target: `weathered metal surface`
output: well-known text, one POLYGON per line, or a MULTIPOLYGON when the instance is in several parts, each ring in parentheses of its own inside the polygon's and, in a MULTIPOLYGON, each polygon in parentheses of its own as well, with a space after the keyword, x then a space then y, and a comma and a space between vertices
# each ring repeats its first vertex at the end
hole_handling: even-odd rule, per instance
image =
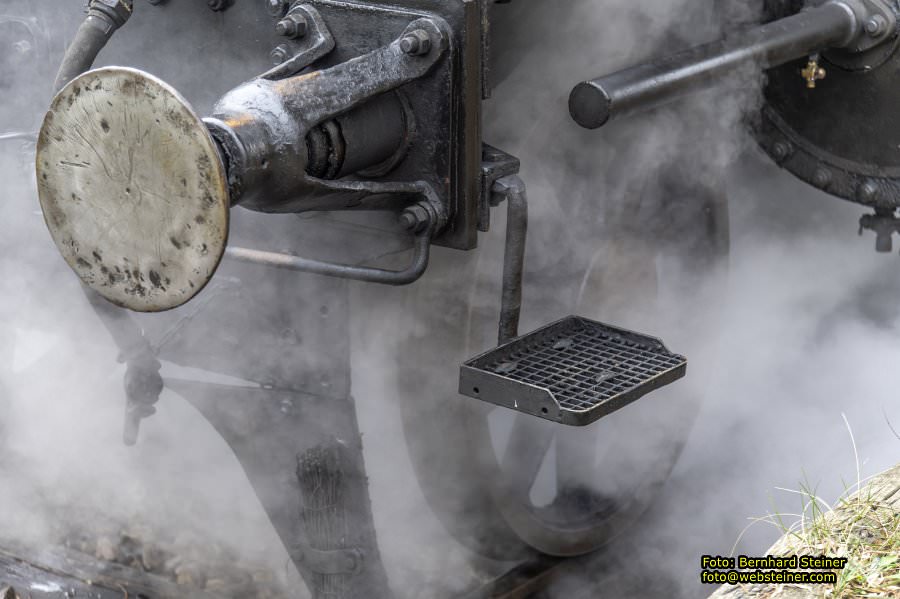
MULTIPOLYGON (((894 107, 899 97, 893 79, 899 59, 900 38, 895 25, 900 4, 895 0, 838 0, 819 4, 782 0, 765 1, 767 23, 714 42, 579 84, 571 93, 570 110, 574 119, 585 128, 600 127, 613 117, 652 108, 725 79, 744 64, 768 69, 765 101, 756 131, 761 146, 778 164, 802 180, 832 195, 882 211, 900 208, 900 141, 894 107)), ((878 246, 881 251, 888 246, 883 234, 878 246)))
POLYGON ((743 65, 758 64, 763 67, 779 65, 824 47, 843 46, 851 42, 861 28, 855 13, 846 2, 830 2, 821 6, 713 43, 691 49, 582 83, 575 87, 570 98, 570 110, 574 120, 584 127, 593 129, 603 125, 616 116, 653 108, 686 94, 714 84, 743 65))
POLYGON ((401 89, 401 93, 409 103, 416 120, 410 136, 410 152, 397 168, 380 179, 390 181, 427 181, 448 208, 449 222, 434 243, 459 249, 473 249, 477 244, 478 201, 480 196, 482 63, 482 0, 309 0, 322 15, 338 43, 335 50, 322 61, 324 66, 336 65, 391 43, 411 21, 422 16, 437 17, 449 25, 450 37, 446 54, 431 72, 401 89))
POLYGON ((37 172, 39 195, 47 226, 63 257, 84 283, 115 304, 137 311, 149 312, 167 310, 187 302, 206 286, 219 264, 227 242, 230 207, 224 168, 218 150, 206 127, 179 93, 157 78, 133 69, 113 67, 93 71, 74 80, 55 97, 39 135, 37 150, 37 172))
POLYGON ((584 426, 638 399, 649 392, 683 377, 686 371, 685 357, 669 352, 658 339, 576 317, 569 317, 511 341, 465 363, 460 370, 460 393, 521 412, 569 425, 584 426))
MULTIPOLYGON (((817 81, 815 89, 806 89, 797 73, 807 61, 800 60, 769 71, 761 120, 756 132, 761 146, 780 166, 811 185, 837 197, 877 209, 894 209, 900 206, 900 136, 895 107, 900 97, 894 78, 900 59, 897 53, 900 37, 893 35, 889 41, 866 52, 855 54, 833 50, 824 52, 819 62, 826 71, 824 79, 817 81)), ((789 4, 781 0, 769 0, 773 14, 780 14, 778 8, 789 4)), ((895 11, 899 5, 891 1, 895 11)))

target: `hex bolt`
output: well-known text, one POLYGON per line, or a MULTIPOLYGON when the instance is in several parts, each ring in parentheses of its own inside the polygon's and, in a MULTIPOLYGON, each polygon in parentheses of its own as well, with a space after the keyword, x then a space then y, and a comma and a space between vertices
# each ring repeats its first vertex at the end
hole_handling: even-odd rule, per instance
POLYGON ((431 51, 431 38, 427 31, 421 29, 417 29, 404 36, 400 41, 400 47, 403 52, 412 56, 419 56, 427 54, 431 51))
POLYGON ((884 33, 887 27, 887 20, 881 15, 875 15, 866 21, 865 26, 865 30, 867 34, 873 37, 876 37, 884 33))
POLYGON ((268 13, 275 18, 280 18, 284 17, 288 10, 289 6, 288 0, 265 0, 268 13))
POLYGON ((295 39, 303 37, 307 34, 308 26, 306 18, 300 14, 291 14, 286 17, 277 23, 276 28, 276 33, 280 36, 291 39, 295 39))
POLYGON ((289 59, 292 55, 291 47, 287 44, 281 44, 272 50, 270 57, 274 65, 280 65, 289 59))
POLYGON ((401 226, 412 233, 418 233, 424 230, 429 223, 430 217, 427 209, 423 206, 417 204, 406 209, 400 216, 398 221, 401 226))

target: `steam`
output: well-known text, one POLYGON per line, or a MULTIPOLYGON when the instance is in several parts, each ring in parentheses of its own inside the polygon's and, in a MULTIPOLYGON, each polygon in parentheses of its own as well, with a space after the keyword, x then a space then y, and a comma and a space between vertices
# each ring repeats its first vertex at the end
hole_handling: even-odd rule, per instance
MULTIPOLYGON (((854 235, 858 208, 815 192, 768 163, 750 140, 742 121, 759 103, 759 76, 752 68, 736 75, 740 88, 696 97, 671 108, 612 124, 600 132, 581 131, 566 115, 566 98, 572 84, 678 47, 715 38, 725 23, 753 21, 759 3, 724 2, 715 12, 688 0, 550 2, 520 0, 496 7, 497 88, 486 108, 486 141, 521 158, 532 205, 522 332, 574 312, 658 335, 692 360, 688 378, 582 431, 571 432, 603 466, 582 472, 583 483, 603 491, 623 490, 685 436, 686 449, 653 509, 594 562, 574 568, 552 591, 555 597, 591 596, 597 584, 611 597, 696 597, 707 591, 696 580, 700 553, 728 554, 750 515, 796 510, 794 497, 771 494, 775 486, 796 487, 804 472, 825 498, 837 496, 857 473, 840 413, 845 412, 854 428, 865 477, 895 462, 898 448, 882 413, 900 425, 891 375, 900 357, 897 256, 875 256, 870 241, 854 235), (678 195, 675 211, 659 212, 656 199, 688 181, 702 189, 727 185, 733 246, 727 280, 718 264, 682 264, 673 248, 688 245, 697 230, 690 193, 678 195), (613 257, 621 263, 596 289, 584 274, 613 257), (665 232, 667 256, 655 256, 659 231, 665 232), (657 309, 656 286, 663 290, 664 310, 657 309), (647 569, 660 577, 645 587, 647 569)), ((4 204, 0 269, 0 538, 54 545, 67 527, 91 529, 99 518, 139 523, 163 535, 186 529, 296 581, 292 566, 231 451, 205 420, 173 392, 163 394, 157 415, 145 422, 137 448, 123 448, 120 441, 124 402, 116 349, 54 249, 36 209, 31 168, 17 144, 0 143, 0 171, 4 204)), ((455 393, 456 363, 494 345, 504 216, 495 210, 493 229, 475 254, 436 250, 434 267, 415 291, 353 287, 353 393, 357 401, 380 546, 397 597, 451 597, 503 572, 510 565, 475 556, 447 533, 426 499, 427 491, 414 474, 402 421, 411 401, 424 405, 410 425, 435 430, 424 469, 440 472, 459 458, 459 420, 445 418, 447 406, 491 419, 499 455, 511 415, 487 411, 455 393), (420 362, 443 364, 426 372, 412 397, 409 387, 420 362), (446 312, 421 309, 435 297, 447 302, 446 312), (461 345, 440 333, 465 328, 461 345)), ((235 63, 218 34, 171 35, 168 48, 139 26, 140 14, 127 27, 140 32, 128 42, 118 37, 102 59, 147 68, 190 95, 198 111, 265 64, 265 51, 235 63)), ((38 73, 2 91, 24 102, 0 105, 2 127, 38 126, 59 48, 40 54, 38 73)), ((296 236, 294 218, 255 220, 241 214, 247 237, 268 241, 273 226, 296 236)), ((746 534, 736 550, 750 554, 762 552, 779 533, 760 525, 746 534)), ((276 348, 243 348, 257 363, 282 360, 276 348)), ((278 286, 271 282, 269 305, 284 304, 278 286)), ((493 481, 445 480, 447 488, 493 481)), ((319 225, 298 225, 304 236, 319 225)), ((534 496, 551 493, 539 482, 534 496)))

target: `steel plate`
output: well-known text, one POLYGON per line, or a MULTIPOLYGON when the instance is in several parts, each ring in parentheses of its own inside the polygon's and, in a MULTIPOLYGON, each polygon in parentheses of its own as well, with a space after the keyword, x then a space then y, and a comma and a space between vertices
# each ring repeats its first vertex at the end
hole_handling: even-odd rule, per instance
POLYGON ((200 291, 213 276, 227 244, 230 205, 225 170, 216 145, 200 118, 176 90, 152 75, 130 68, 112 67, 95 70, 76 78, 54 98, 38 138, 36 166, 39 195, 45 221, 60 252, 81 280, 114 304, 137 311, 148 312, 167 310, 186 303, 200 291))

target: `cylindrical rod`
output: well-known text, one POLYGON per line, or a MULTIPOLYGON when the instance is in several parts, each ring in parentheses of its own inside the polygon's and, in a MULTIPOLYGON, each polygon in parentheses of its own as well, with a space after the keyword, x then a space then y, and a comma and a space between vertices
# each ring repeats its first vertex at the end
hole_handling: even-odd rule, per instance
POLYGON ((570 112, 575 121, 585 128, 598 128, 614 117, 657 107, 681 96, 709 86, 723 76, 748 63, 756 63, 763 69, 780 65, 828 47, 843 47, 855 38, 860 25, 854 11, 843 1, 834 1, 752 29, 712 43, 692 48, 657 61, 646 63, 582 83, 575 87, 570 97, 570 112))

